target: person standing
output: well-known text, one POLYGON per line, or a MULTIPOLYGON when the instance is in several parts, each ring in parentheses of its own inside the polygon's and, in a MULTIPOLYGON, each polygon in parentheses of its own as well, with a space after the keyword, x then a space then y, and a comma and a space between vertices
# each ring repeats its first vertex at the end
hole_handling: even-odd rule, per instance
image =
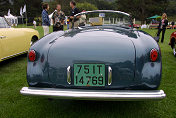
MULTIPOLYGON (((79 20, 79 27, 84 26, 85 26, 86 22, 86 15, 85 14, 81 15, 81 16, 79 20)), ((84 9, 82 12, 86 12, 84 9)))
POLYGON ((63 31, 64 29, 64 25, 65 15, 63 11, 61 11, 61 5, 59 4, 57 4, 56 9, 56 11, 54 12, 52 17, 53 21, 53 32, 56 31, 63 31))
POLYGON ((175 22, 173 20, 171 24, 172 25, 172 29, 174 29, 175 22))
POLYGON ((80 13, 78 9, 77 7, 76 9, 76 2, 75 1, 71 1, 70 4, 71 9, 70 16, 70 22, 69 26, 71 30, 73 24, 74 22, 74 27, 78 27, 79 23, 79 18, 78 16, 75 20, 74 17, 74 15, 78 14, 79 13, 80 13))
POLYGON ((33 22, 34 29, 36 29, 36 24, 37 24, 35 20, 33 22))
MULTIPOLYGON (((168 25, 167 15, 165 12, 162 16, 162 20, 160 22, 158 27, 158 31, 157 36, 159 37, 162 30, 162 36, 161 43, 165 42, 164 41, 164 38, 167 25, 168 25)), ((159 42, 159 41, 158 40, 158 42, 159 42)))
POLYGON ((50 20, 48 15, 49 5, 46 3, 44 3, 42 7, 43 8, 42 15, 42 24, 44 32, 44 36, 48 34, 49 34, 49 32, 50 20))
POLYGON ((69 28, 69 19, 67 17, 67 31, 69 28))

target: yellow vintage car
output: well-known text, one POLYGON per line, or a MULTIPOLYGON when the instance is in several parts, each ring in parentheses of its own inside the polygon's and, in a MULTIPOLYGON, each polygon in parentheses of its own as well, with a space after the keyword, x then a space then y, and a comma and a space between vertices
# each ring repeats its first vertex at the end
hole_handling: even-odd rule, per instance
POLYGON ((0 62, 7 59, 11 58, 18 55, 26 53, 29 49, 31 45, 39 39, 39 35, 38 31, 34 30, 35 29, 25 28, 11 28, 9 24, 5 18, 4 17, 0 17, 0 62))

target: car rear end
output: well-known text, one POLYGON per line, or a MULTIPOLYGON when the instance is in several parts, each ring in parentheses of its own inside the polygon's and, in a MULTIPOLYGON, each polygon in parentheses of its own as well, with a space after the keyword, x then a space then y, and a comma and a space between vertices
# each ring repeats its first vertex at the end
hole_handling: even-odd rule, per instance
MULTIPOLYGON (((108 29, 104 30, 98 29, 90 31, 91 30, 84 31, 67 33, 61 36, 55 40, 50 41, 45 47, 45 49, 36 49, 38 44, 31 47, 28 58, 27 80, 30 87, 25 87, 20 91, 22 95, 40 96, 52 98, 68 99, 89 100, 106 100, 110 101, 129 100, 143 100, 158 99, 162 99, 166 96, 163 90, 157 90, 161 79, 161 75, 154 75, 149 79, 142 75, 138 77, 137 76, 149 71, 141 68, 141 70, 138 74, 137 69, 138 69, 137 64, 142 63, 142 61, 138 62, 136 47, 135 48, 134 40, 138 40, 136 34, 125 31, 123 33, 115 32, 108 29), (129 35, 124 35, 125 33, 129 35)), ((158 51, 154 49, 150 51, 149 59, 151 59, 151 63, 155 61, 158 51)), ((148 67, 147 63, 145 67, 148 67)))

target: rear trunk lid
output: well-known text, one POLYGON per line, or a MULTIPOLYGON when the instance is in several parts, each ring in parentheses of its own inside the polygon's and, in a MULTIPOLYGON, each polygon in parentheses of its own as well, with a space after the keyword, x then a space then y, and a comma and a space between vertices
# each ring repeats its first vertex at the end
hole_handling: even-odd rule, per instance
POLYGON ((58 86, 70 87, 74 87, 73 80, 74 82, 74 64, 93 64, 97 63, 101 64, 105 64, 105 75, 106 81, 105 88, 122 88, 130 86, 133 83, 135 74, 135 49, 134 45, 132 41, 134 37, 131 37, 123 33, 119 33, 109 30, 94 30, 93 32, 91 31, 82 31, 74 33, 74 32, 67 33, 63 36, 56 40, 51 47, 48 54, 49 74, 49 78, 53 85, 58 86), (107 86, 108 73, 108 69, 109 65, 112 69, 112 82, 111 86, 107 86), (67 82, 67 67, 71 66, 71 70, 72 76, 71 74, 72 82, 70 86, 67 82))

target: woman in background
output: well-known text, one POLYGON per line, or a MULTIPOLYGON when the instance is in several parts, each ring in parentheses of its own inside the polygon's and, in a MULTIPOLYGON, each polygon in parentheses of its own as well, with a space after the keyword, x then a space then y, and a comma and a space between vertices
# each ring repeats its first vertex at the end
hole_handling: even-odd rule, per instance
POLYGON ((48 15, 49 5, 46 3, 44 3, 42 7, 43 8, 42 15, 42 24, 44 32, 44 36, 48 34, 49 34, 49 32, 50 20, 48 15))
MULTIPOLYGON (((161 43, 165 42, 164 41, 164 38, 167 25, 168 25, 167 15, 165 12, 162 16, 162 20, 160 22, 158 27, 158 31, 157 36, 159 37, 162 30, 162 36, 161 43)), ((158 40, 158 42, 159 42, 159 41, 158 40)))

